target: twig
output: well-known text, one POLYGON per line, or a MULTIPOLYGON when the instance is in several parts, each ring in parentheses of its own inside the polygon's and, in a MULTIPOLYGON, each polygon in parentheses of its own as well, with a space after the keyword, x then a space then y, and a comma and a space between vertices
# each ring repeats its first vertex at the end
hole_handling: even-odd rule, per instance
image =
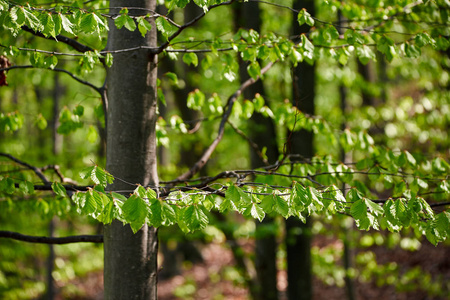
POLYGON ((268 160, 265 158, 263 154, 259 149, 258 145, 254 142, 248 137, 247 137, 243 131, 242 131, 232 123, 228 120, 227 123, 232 127, 234 131, 246 140, 266 166, 270 165, 269 164, 268 160))
POLYGON ((103 243, 103 235, 84 235, 61 237, 56 237, 34 236, 24 235, 16 232, 6 231, 0 231, 0 238, 9 238, 22 241, 31 243, 54 244, 64 244, 84 242, 103 243))

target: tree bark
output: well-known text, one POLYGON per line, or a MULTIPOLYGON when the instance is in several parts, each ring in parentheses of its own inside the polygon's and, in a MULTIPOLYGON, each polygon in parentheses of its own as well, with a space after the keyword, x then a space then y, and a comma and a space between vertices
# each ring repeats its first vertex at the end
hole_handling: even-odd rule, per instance
MULTIPOLYGON (((126 52, 114 54, 114 62, 107 75, 108 101, 107 124, 107 148, 106 169, 113 175, 119 177, 113 184, 108 186, 108 190, 123 191, 133 190, 138 183, 144 186, 156 186, 158 182, 156 163, 156 143, 155 132, 157 96, 156 98, 157 57, 149 55, 145 49, 131 52, 126 52)), ((105 299, 157 299, 157 229, 145 225, 134 235, 129 225, 124 226, 120 221, 113 221, 113 223, 104 227, 104 273, 105 299)), ((138 31, 131 32, 124 28, 118 30, 111 21, 108 39, 108 50, 113 50, 143 46, 156 47, 156 25, 152 24, 153 28, 144 39, 138 31)), ((114 14, 119 12, 118 7, 139 7, 155 11, 156 5, 156 0, 111 0, 110 5, 110 13, 114 14)), ((142 15, 148 11, 129 9, 129 15, 142 15)))
MULTIPOLYGON (((312 285, 311 246, 311 219, 307 218, 306 224, 302 222, 297 218, 290 217, 286 221, 286 241, 287 263, 288 285, 288 300, 308 300, 312 299, 312 285)), ((315 66, 302 61, 293 70, 293 104, 302 112, 308 114, 314 114, 315 82, 315 66)), ((291 137, 290 152, 294 154, 300 154, 303 158, 308 159, 314 155, 313 138, 313 132, 302 129, 292 133, 291 137)), ((314 15, 315 9, 313 0, 295 0, 292 8, 299 10, 304 8, 312 15, 314 15)), ((299 27, 296 16, 294 16, 293 23, 293 34, 300 36, 300 34, 308 32, 310 28, 306 25, 299 27)))

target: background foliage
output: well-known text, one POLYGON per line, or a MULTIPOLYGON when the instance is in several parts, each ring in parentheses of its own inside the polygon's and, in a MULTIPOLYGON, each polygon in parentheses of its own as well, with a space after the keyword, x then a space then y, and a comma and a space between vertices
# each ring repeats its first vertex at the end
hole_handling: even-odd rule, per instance
MULTIPOLYGON (((160 227, 162 239, 175 240, 173 232, 193 233, 197 239, 206 240, 230 226, 235 238, 253 239, 260 234, 247 219, 263 220, 267 215, 276 219, 269 229, 281 239, 285 236, 280 218, 314 216, 313 232, 342 238, 351 219, 361 231, 353 232, 351 239, 359 247, 380 246, 418 249, 422 243, 437 244, 446 240, 450 229, 448 172, 450 108, 449 77, 449 4, 445 1, 318 1, 315 16, 304 9, 294 10, 292 1, 260 1, 262 25, 260 32, 236 28, 233 21, 234 5, 247 5, 237 1, 194 1, 197 7, 194 17, 188 18, 189 1, 161 1, 159 10, 136 17, 129 14, 130 8, 123 8, 118 15, 108 15, 107 1, 45 3, 41 1, 0 1, 1 39, 0 84, 0 150, 2 154, 0 176, 0 221, 3 230, 42 236, 48 235, 48 223, 56 223, 55 236, 99 232, 98 222, 109 223, 116 217, 137 230, 145 223, 160 227), (113 62, 113 53, 107 51, 107 30, 112 26, 142 33, 158 29, 160 47, 148 51, 159 55, 159 116, 157 127, 160 187, 143 187, 132 182, 128 191, 105 192, 106 185, 120 178, 120 174, 110 174, 103 168, 105 160, 105 71, 113 62), (264 148, 248 146, 251 118, 257 112, 270 119, 276 125, 276 143, 281 154, 277 163, 252 170, 250 155, 257 148, 259 157, 267 158, 264 148), (303 113, 292 105, 292 66, 305 62, 316 65, 317 90, 314 115, 303 113), (289 152, 290 131, 313 131, 316 156, 305 159, 289 152), (245 62, 248 74, 253 79, 262 78, 267 93, 248 100, 240 95, 241 87, 238 58, 245 62), (187 174, 193 164, 186 156, 199 157, 216 137, 220 141, 207 165, 194 180, 187 174), (310 27, 309 33, 296 36, 290 25, 295 20, 310 27), (341 89, 346 90, 346 104, 342 106, 341 89), (156 28, 151 28, 149 18, 156 18, 156 28), (189 88, 180 105, 180 93, 189 88), (226 225, 216 216, 225 215, 226 225), (350 158, 342 162, 343 152, 350 158)), ((368 250, 356 255, 356 270, 349 271, 335 265, 342 253, 332 247, 312 249, 315 275, 325 282, 342 286, 347 273, 360 280, 374 280, 406 291, 416 281, 432 296, 442 296, 450 290, 445 281, 414 269, 404 272, 392 264, 380 265, 368 250)), ((29 247, 15 241, 1 240, 0 295, 12 299, 34 298, 45 291, 43 263, 47 251, 45 246, 29 247)), ((65 284, 72 279, 102 268, 100 247, 82 245, 58 247, 53 279, 65 286, 65 293, 76 293, 65 284)))

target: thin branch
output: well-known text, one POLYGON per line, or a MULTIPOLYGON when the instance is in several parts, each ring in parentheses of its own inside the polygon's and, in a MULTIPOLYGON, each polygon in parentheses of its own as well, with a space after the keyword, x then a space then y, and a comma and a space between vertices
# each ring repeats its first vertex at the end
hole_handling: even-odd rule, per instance
MULTIPOLYGON (((195 24, 196 23, 206 15, 205 11, 199 15, 192 20, 179 27, 177 31, 169 37, 168 37, 167 41, 157 48, 155 52, 152 53, 154 54, 158 54, 164 51, 170 44, 170 42, 183 32, 185 29, 195 24)), ((231 1, 223 2, 218 4, 212 5, 208 7, 208 10, 214 9, 214 8, 226 5, 230 5, 236 1, 237 0, 229 0, 231 1)))
MULTIPOLYGON (((78 191, 86 191, 95 187, 93 185, 83 186, 76 185, 70 184, 64 184, 66 185, 62 185, 66 190, 67 191, 77 192, 78 191)), ((50 185, 34 185, 34 189, 36 190, 43 191, 52 191, 52 189, 50 185)))
POLYGON ((87 86, 93 89, 97 92, 102 96, 103 94, 103 87, 98 87, 89 82, 82 79, 76 76, 72 73, 64 69, 56 68, 38 68, 34 66, 30 65, 23 65, 19 66, 12 66, 8 68, 4 68, 0 69, 0 73, 2 71, 8 71, 14 69, 41 69, 53 71, 57 72, 61 72, 67 74, 75 80, 82 84, 87 86))
MULTIPOLYGON (((200 159, 196 162, 192 168, 185 173, 180 176, 176 179, 182 181, 190 178, 194 175, 201 169, 202 169, 207 162, 217 146, 222 139, 227 121, 229 119, 234 103, 244 90, 248 87, 256 82, 259 78, 256 79, 250 78, 243 83, 240 87, 234 94, 230 96, 225 107, 227 108, 222 118, 219 128, 218 135, 212 143, 206 150, 200 159)), ((271 62, 261 69, 261 76, 266 72, 273 66, 273 62, 271 62)))
POLYGON ((84 53, 90 51, 95 51, 94 49, 86 45, 82 44, 75 40, 71 38, 61 35, 57 35, 55 38, 51 37, 47 37, 40 32, 37 32, 25 25, 20 28, 25 31, 31 33, 36 36, 51 40, 55 40, 56 38, 56 41, 61 42, 70 46, 76 50, 77 52, 84 53))
POLYGON ((50 169, 54 171, 57 176, 59 177, 61 182, 70 184, 77 187, 78 183, 70 178, 66 178, 62 173, 60 169, 59 165, 48 165, 46 166, 42 167, 39 169, 43 172, 50 169))
POLYGON ((450 202, 444 202, 440 203, 434 203, 430 204, 429 203, 430 207, 446 206, 450 205, 450 202))
POLYGON ((0 231, 0 238, 9 238, 22 241, 31 243, 52 244, 64 244, 84 242, 99 243, 103 243, 103 235, 84 235, 61 237, 54 237, 34 236, 24 235, 16 232, 6 231, 0 231))
MULTIPOLYGON (((18 47, 17 49, 21 51, 36 52, 42 53, 50 55, 59 56, 69 56, 82 57, 83 55, 84 54, 72 53, 65 53, 61 52, 44 50, 31 48, 24 48, 18 47)), ((0 47, 7 48, 8 48, 9 50, 10 46, 6 46, 2 44, 0 44, 0 47)))
POLYGON ((234 131, 247 141, 250 146, 251 146, 258 156, 263 162, 266 166, 270 165, 267 159, 260 150, 258 145, 253 141, 242 131, 232 123, 228 120, 227 123, 232 127, 234 131))
POLYGON ((9 154, 0 152, 0 156, 6 157, 7 158, 17 163, 18 164, 23 166, 26 167, 31 170, 41 179, 43 183, 47 185, 51 183, 50 182, 42 172, 40 169, 25 162, 20 160, 13 156, 9 154))

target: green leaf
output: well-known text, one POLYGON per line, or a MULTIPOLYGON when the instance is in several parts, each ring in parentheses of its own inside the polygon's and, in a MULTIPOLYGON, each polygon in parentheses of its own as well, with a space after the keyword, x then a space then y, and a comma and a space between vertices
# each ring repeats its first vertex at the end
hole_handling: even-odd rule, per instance
POLYGON ((170 225, 175 223, 176 221, 176 213, 174 207, 166 202, 163 202, 162 208, 161 212, 163 221, 163 225, 170 225))
POLYGON ((71 34, 74 34, 73 29, 75 27, 73 23, 64 15, 60 13, 58 13, 58 16, 61 20, 61 24, 63 29, 67 32, 71 34))
POLYGON ((289 207, 287 201, 282 197, 276 194, 274 194, 273 197, 274 208, 276 212, 283 216, 284 218, 288 218, 289 216, 289 207))
POLYGON ((298 22, 300 26, 306 23, 306 24, 310 26, 314 26, 314 20, 311 16, 306 10, 304 7, 303 9, 299 11, 297 18, 298 22))
POLYGON ((167 41, 172 34, 176 32, 177 28, 174 26, 170 24, 170 22, 165 19, 166 18, 161 16, 156 19, 156 26, 157 28, 166 39, 167 41))
POLYGON ((252 62, 247 68, 248 74, 255 80, 257 80, 261 74, 261 69, 259 64, 256 60, 255 62, 252 62))
POLYGON ((187 107, 192 109, 195 110, 201 110, 205 103, 205 94, 198 89, 193 90, 195 91, 189 93, 188 95, 187 102, 187 107))
POLYGON ((412 154, 405 150, 403 151, 404 155, 405 153, 406 159, 411 166, 412 167, 416 167, 416 160, 412 154))
POLYGON ((55 24, 51 14, 49 13, 45 13, 47 14, 41 14, 40 17, 40 21, 43 27, 42 33, 47 37, 49 36, 56 37, 55 24))
POLYGON ((58 60, 56 56, 52 55, 48 56, 44 59, 44 67, 48 68, 53 70, 56 66, 58 62, 58 60))
MULTIPOLYGON (((241 200, 241 196, 239 192, 239 191, 235 185, 230 185, 225 193, 225 200, 229 203, 227 203, 229 207, 227 207, 237 211, 240 206, 241 200)), ((225 201, 221 203, 221 211, 223 211, 222 206, 222 205, 225 201)))
POLYGON ((361 46, 356 48, 357 51, 356 52, 358 57, 361 62, 361 63, 366 64, 371 60, 372 60, 376 61, 376 57, 375 53, 371 50, 371 48, 365 45, 363 45, 361 46))
POLYGON ((97 131, 93 125, 90 125, 88 130, 87 139, 90 143, 95 143, 97 141, 98 135, 97 131))
POLYGON ((417 199, 424 209, 425 211, 428 215, 427 217, 431 219, 434 219, 435 217, 434 211, 433 210, 427 201, 421 197, 417 197, 417 199))
POLYGON ((15 185, 14 180, 8 177, 4 177, 0 182, 0 190, 3 191, 8 194, 13 194, 15 191, 15 185))
POLYGON ((91 178, 94 182, 96 184, 100 185, 104 187, 107 185, 107 177, 106 172, 102 169, 96 166, 91 174, 91 178))
POLYGON ((135 31, 136 29, 136 24, 134 20, 127 14, 122 14, 114 20, 114 22, 117 28, 120 29, 124 26, 127 29, 130 31, 135 31))
POLYGON ((432 160, 432 167, 435 172, 442 173, 446 173, 450 168, 449 164, 446 161, 439 157, 436 158, 432 160))
POLYGON ((87 13, 83 15, 80 24, 80 28, 83 32, 88 33, 93 33, 91 32, 99 31, 99 27, 97 21, 97 19, 93 16, 96 14, 92 13, 87 13))
MULTIPOLYGON (((345 33, 344 32, 344 37, 349 45, 363 45, 365 42, 364 36, 360 33, 357 31, 353 29, 347 29, 345 33)), ((366 45, 365 47, 367 47, 366 45)))
POLYGON ((140 17, 136 20, 138 20, 138 29, 142 36, 145 37, 146 33, 149 31, 151 31, 152 27, 150 23, 143 17, 140 17))
POLYGON ((91 177, 91 175, 95 168, 95 166, 90 166, 92 167, 88 167, 82 170, 79 174, 82 179, 87 179, 91 177))
POLYGON ((97 218, 98 220, 104 224, 110 224, 114 218, 114 215, 115 209, 113 201, 109 201, 104 207, 102 211, 98 217, 97 218))
POLYGON ((47 128, 47 120, 42 116, 44 115, 40 114, 37 117, 37 118, 35 122, 36 126, 41 130, 45 130, 43 129, 47 128))
POLYGON ((9 5, 7 1, 1 0, 0 1, 0 11, 7 11, 9 9, 9 5))
POLYGON ((361 160, 356 163, 356 168, 359 170, 364 170, 370 168, 374 165, 374 161, 370 158, 366 158, 362 160, 361 160))
POLYGON ((383 214, 383 210, 381 206, 378 204, 370 200, 370 199, 365 198, 363 199, 366 205, 370 212, 377 216, 383 214))
POLYGON ((393 196, 400 196, 405 192, 406 188, 407 188, 406 183, 404 180, 399 181, 401 182, 395 184, 394 187, 393 196))
POLYGON ((192 52, 188 52, 190 53, 185 53, 183 56, 183 62, 184 62, 188 65, 194 65, 196 68, 198 65, 198 58, 196 54, 192 52))
POLYGON ((273 195, 268 195, 264 197, 261 202, 261 207, 266 213, 270 213, 273 212, 274 208, 274 199, 273 195))
POLYGON ((446 211, 444 211, 436 215, 435 222, 435 228, 439 233, 439 234, 442 238, 442 240, 445 240, 450 234, 450 213, 446 211))
POLYGON ((135 195, 131 195, 123 205, 122 209, 124 220, 129 223, 134 233, 136 233, 144 224, 146 219, 149 212, 148 204, 141 198, 135 195))
POLYGON ((294 203, 298 205, 302 210, 309 206, 311 204, 311 200, 310 197, 308 197, 306 189, 300 184, 296 182, 293 189, 292 196, 294 203))
POLYGON ((54 182, 51 187, 52 189, 56 194, 57 195, 64 198, 65 196, 66 198, 67 194, 65 187, 64 189, 64 186, 57 182, 54 182))
POLYGON ((184 214, 184 220, 186 225, 189 229, 191 231, 200 230, 204 228, 205 228, 209 221, 208 217, 207 216, 200 205, 192 205, 185 209, 184 214))
POLYGON ((369 172, 368 176, 369 180, 373 182, 378 180, 379 179, 381 175, 380 173, 380 169, 378 165, 375 166, 369 170, 369 172))
POLYGON ((105 57, 105 63, 107 67, 111 67, 113 63, 113 55, 111 53, 107 53, 105 57))
POLYGON ((261 223, 265 216, 265 213, 263 209, 256 203, 253 202, 251 206, 248 207, 244 213, 244 215, 251 215, 254 219, 258 219, 261 223))
POLYGON ((176 74, 172 72, 168 72, 164 74, 164 75, 170 79, 171 84, 176 85, 174 86, 178 85, 178 78, 176 74))
POLYGON ((24 180, 26 181, 20 181, 19 184, 19 188, 24 194, 28 194, 29 195, 34 193, 34 186, 31 182, 24 180))
POLYGON ((138 185, 136 189, 133 191, 133 195, 134 194, 139 197, 142 198, 147 198, 147 192, 145 188, 143 186, 139 185, 138 185))
POLYGON ((123 202, 127 201, 127 198, 123 195, 115 192, 111 192, 111 197, 112 195, 113 199, 117 199, 123 202))
POLYGON ((25 23, 31 28, 35 31, 40 31, 43 27, 40 21, 32 12, 27 9, 21 6, 19 11, 21 11, 22 12, 25 19, 25 23))
POLYGON ((83 116, 84 112, 84 107, 80 105, 77 105, 73 111, 73 114, 79 116, 83 116))
POLYGON ((407 57, 412 58, 416 58, 420 56, 421 55, 421 51, 420 48, 413 44, 406 42, 404 45, 404 50, 407 57))
POLYGON ((158 227, 159 227, 163 224, 164 220, 162 213, 162 205, 163 205, 161 200, 155 200, 150 206, 149 213, 150 217, 149 220, 151 225, 157 228, 158 227))
POLYGON ((362 199, 360 199, 352 204, 350 211, 350 213, 354 219, 363 219, 367 217, 367 207, 365 201, 362 199))
POLYGON ((252 117, 254 110, 254 106, 252 102, 248 100, 245 100, 242 106, 242 114, 245 119, 250 119, 252 117))

